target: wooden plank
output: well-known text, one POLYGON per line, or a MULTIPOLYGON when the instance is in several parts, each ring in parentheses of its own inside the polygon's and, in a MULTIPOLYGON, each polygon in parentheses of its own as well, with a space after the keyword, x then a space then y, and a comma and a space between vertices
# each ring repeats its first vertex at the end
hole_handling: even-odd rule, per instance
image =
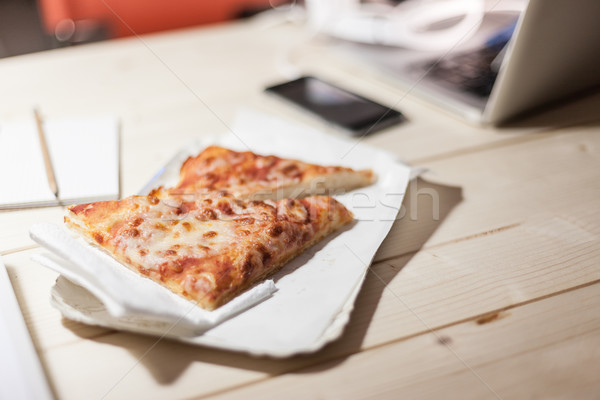
POLYGON ((600 142, 599 127, 590 126, 558 130, 556 134, 543 135, 542 139, 432 162, 427 165, 432 172, 426 176, 431 182, 421 180, 411 183, 404 202, 404 215, 394 226, 374 259, 378 261, 413 252, 424 246, 432 246, 520 224, 536 215, 542 218, 557 214, 568 220, 571 213, 582 214, 578 219, 597 235, 596 219, 588 219, 600 195, 597 173, 600 167, 600 142))
POLYGON ((2 228, 0 231, 0 254, 4 254, 33 247, 37 245, 29 237, 28 231, 30 226, 35 223, 46 222, 61 224, 63 219, 64 212, 61 207, 45 207, 25 210, 0 211, 0 225, 2 228))
MULTIPOLYGON (((596 265, 599 257, 598 224, 595 214, 594 180, 587 173, 595 161, 593 155, 575 157, 571 147, 585 134, 548 138, 525 150, 521 147, 497 149, 480 155, 491 170, 499 170, 499 177, 505 188, 514 190, 499 196, 514 196, 512 202, 517 213, 521 193, 517 190, 519 181, 510 165, 500 168, 500 160, 508 151, 522 158, 525 153, 534 158, 537 151, 564 165, 578 165, 582 174, 576 178, 552 169, 547 177, 534 169, 525 169, 521 176, 530 187, 525 185, 524 194, 533 196, 537 187, 544 191, 533 199, 548 198, 536 213, 533 203, 527 204, 528 216, 517 225, 448 243, 442 242, 416 253, 376 264, 365 283, 349 326, 343 338, 315 356, 296 358, 282 362, 250 359, 244 356, 174 344, 170 342, 160 343, 151 352, 157 351, 156 361, 148 367, 152 371, 158 368, 153 364, 165 364, 164 355, 175 351, 185 371, 172 378, 177 390, 192 390, 197 375, 186 371, 197 371, 210 378, 208 383, 193 393, 204 394, 263 379, 271 373, 281 373, 345 354, 350 354, 425 332, 423 321, 435 329, 494 310, 529 301, 600 278, 596 265), (419 319, 408 309, 399 307, 396 297, 384 290, 380 278, 418 314, 419 319), (224 373, 221 365, 214 369, 212 363, 228 354, 233 360, 224 373), (566 196, 571 196, 571 207, 565 208, 566 196), (240 371, 234 366, 240 363, 248 367, 240 371), (566 192, 561 195, 559 187, 564 187, 566 192)), ((88 341, 73 341, 74 337, 93 337, 103 333, 78 324, 72 324, 66 329, 58 324, 59 318, 46 308, 47 298, 31 294, 47 293, 54 277, 51 273, 45 277, 39 274, 40 267, 28 260, 28 251, 7 256, 5 260, 11 274, 15 271, 23 278, 16 277, 25 287, 18 291, 19 300, 29 305, 32 314, 51 316, 51 322, 35 317, 28 319, 33 336, 44 351, 46 363, 54 371, 65 371, 71 368, 64 362, 85 353, 94 358, 112 354, 114 363, 95 363, 88 372, 80 371, 83 389, 98 392, 105 390, 106 381, 92 383, 93 376, 111 376, 115 365, 132 365, 155 341, 134 335, 115 334, 88 341), (39 280, 39 287, 27 288, 34 276, 39 280), (104 344, 121 347, 110 353, 104 344)), ((475 198, 489 199, 472 218, 466 213, 453 229, 456 233, 471 224, 478 225, 485 214, 507 206, 495 204, 490 197, 480 196, 475 178, 466 179, 477 173, 467 171, 463 175, 451 159, 445 170, 465 178, 467 192, 475 198)), ((117 393, 140 391, 140 381, 147 387, 148 371, 141 370, 120 384, 117 393)), ((61 372, 55 383, 64 397, 82 393, 75 391, 61 372)), ((469 165, 477 164, 478 158, 472 154, 469 165)), ((157 396, 167 393, 156 388, 157 396)), ((591 149, 595 142, 586 142, 591 149)), ((159 368, 158 375, 167 374, 159 368)), ((476 209, 477 201, 469 205, 476 209)))
POLYGON ((518 307, 407 340, 397 342, 352 356, 262 381, 253 385, 233 389, 210 399, 251 398, 272 399, 349 398, 358 399, 367 398, 390 399, 404 398, 419 399, 441 398, 454 399, 484 399, 569 398, 588 399, 597 398, 600 388, 597 372, 600 367, 600 317, 600 283, 518 307))
MULTIPOLYGON (((537 125, 485 132, 443 115, 432 118, 429 108, 408 97, 402 107, 414 123, 370 137, 367 142, 395 151, 409 160, 424 160, 437 172, 447 213, 443 222, 427 223, 428 195, 417 196, 418 221, 398 223, 378 255, 379 262, 367 279, 344 338, 316 355, 281 361, 254 359, 241 355, 186 346, 166 341, 154 346, 155 339, 64 323, 47 302, 47 294, 55 276, 29 261, 30 250, 8 255, 5 260, 34 338, 61 398, 101 396, 118 383, 110 396, 138 395, 174 398, 206 394, 253 382, 371 348, 426 332, 420 318, 436 329, 500 308, 518 304, 597 279, 598 237, 596 210, 598 153, 597 127, 579 128, 533 139, 517 135, 540 130, 537 125), (381 277, 421 318, 398 306, 398 298, 384 290, 381 277), (462 186, 464 200, 458 203, 458 191, 449 184, 462 186)), ((0 99, 0 118, 17 119, 28 113, 34 97, 49 116, 84 115, 90 113, 113 113, 123 117, 124 194, 134 193, 172 153, 195 137, 224 129, 221 120, 230 121, 238 105, 251 104, 270 110, 271 103, 256 93, 281 74, 273 61, 288 39, 297 40, 297 29, 289 27, 264 31, 244 25, 211 30, 207 36, 191 30, 147 39, 157 58, 137 39, 88 46, 0 62, 0 83, 8 95, 0 99), (243 75, 236 72, 245 55, 236 51, 241 47, 251 48, 264 61, 249 63, 243 75), (194 93, 208 102, 210 110, 203 106, 194 93), (161 58, 176 74, 161 64, 161 58), (24 89, 19 81, 29 83, 24 89)), ((341 83, 356 74, 351 67, 336 75, 337 66, 321 58, 322 52, 307 56, 299 65, 315 64, 312 70, 341 83)), ((369 78, 358 78, 345 85, 384 102, 395 101, 401 93, 391 88, 372 86, 369 78)), ((5 249, 17 249, 27 230, 19 215, 9 216, 10 224, 4 225, 1 214, 0 223, 12 243, 5 249)), ((45 211, 24 216, 33 220, 58 218, 45 211)), ((305 121, 280 103, 275 111, 305 121)), ((373 367, 388 362, 388 357, 374 358, 373 367)), ((308 124, 322 126, 306 117, 308 124)))
POLYGON ((38 249, 27 251, 23 251, 3 257, 12 284, 23 315, 32 337, 34 344, 39 351, 52 347, 79 341, 83 338, 94 337, 106 332, 106 329, 89 326, 62 319, 61 314, 50 305, 50 290, 58 274, 34 262, 30 259, 33 254, 42 251, 38 249))

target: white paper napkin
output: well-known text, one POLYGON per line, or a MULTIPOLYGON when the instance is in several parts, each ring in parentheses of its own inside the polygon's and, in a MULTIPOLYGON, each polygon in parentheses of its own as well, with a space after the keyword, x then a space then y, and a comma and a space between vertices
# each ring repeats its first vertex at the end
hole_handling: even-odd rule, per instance
POLYGON ((35 261, 59 273, 72 282, 86 289, 102 303, 110 316, 117 318, 132 318, 170 326, 170 330, 162 332, 169 336, 195 336, 267 298, 276 290, 273 280, 268 280, 256 286, 214 311, 207 311, 152 281, 129 270, 104 252, 72 237, 66 229, 52 224, 34 224, 30 229, 30 237, 52 253, 38 254, 33 257, 35 261))

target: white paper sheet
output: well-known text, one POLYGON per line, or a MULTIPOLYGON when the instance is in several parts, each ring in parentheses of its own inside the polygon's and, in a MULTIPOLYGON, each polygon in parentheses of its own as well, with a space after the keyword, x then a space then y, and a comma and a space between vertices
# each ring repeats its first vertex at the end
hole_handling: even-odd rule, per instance
MULTIPOLYGON (((213 143, 241 150, 249 149, 260 154, 273 154, 326 165, 342 165, 354 168, 371 168, 378 174, 378 180, 374 185, 335 197, 355 213, 356 223, 307 251, 284 267, 273 279, 278 290, 267 299, 195 337, 171 335, 183 341, 195 344, 242 351, 257 355, 280 357, 315 351, 340 336, 347 321, 367 270, 379 246, 389 231, 400 209, 405 189, 411 176, 411 169, 397 161, 394 155, 356 142, 326 135, 316 130, 286 122, 270 116, 246 110, 239 115, 233 127, 233 133, 213 143)), ((144 333, 159 334, 153 320, 148 324, 112 313, 108 305, 104 304, 87 291, 61 278, 53 289, 53 303, 66 317, 84 322, 144 333)), ((168 183, 173 177, 173 168, 179 168, 179 162, 173 162, 166 167, 163 175, 152 183, 168 183)), ((208 143, 186 146, 187 151, 196 152, 198 147, 208 143)), ((180 154, 178 159, 183 159, 186 154, 180 154)))
MULTIPOLYGON (((60 120, 48 120, 44 124, 48 147, 59 190, 61 204, 70 204, 77 202, 116 199, 119 195, 119 136, 117 119, 110 117, 60 120)), ((59 203, 49 188, 36 126, 32 118, 30 122, 0 125, 0 194, 0 208, 7 208, 55 205, 59 203)))

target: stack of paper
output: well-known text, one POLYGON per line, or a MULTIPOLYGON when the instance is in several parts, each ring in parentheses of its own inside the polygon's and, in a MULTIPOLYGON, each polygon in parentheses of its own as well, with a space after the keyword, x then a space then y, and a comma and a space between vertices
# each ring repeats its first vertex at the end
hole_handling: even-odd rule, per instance
POLYGON ((52 192, 49 186, 35 123, 32 117, 31 122, 0 125, 0 208, 17 208, 66 204, 99 200, 115 199, 119 197, 119 136, 118 121, 114 118, 77 119, 49 121, 44 123, 44 129, 50 155, 59 190, 59 201, 52 192))

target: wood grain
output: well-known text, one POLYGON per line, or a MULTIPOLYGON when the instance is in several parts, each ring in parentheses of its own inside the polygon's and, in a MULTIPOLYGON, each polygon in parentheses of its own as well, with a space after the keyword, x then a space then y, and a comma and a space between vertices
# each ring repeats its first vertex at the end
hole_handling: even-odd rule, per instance
MULTIPOLYGON (((426 246, 420 251, 374 264, 357 302, 357 306, 344 337, 313 358, 303 357, 282 362, 247 359, 243 356, 228 355, 235 359, 241 359, 258 370, 239 371, 235 374, 227 374, 227 380, 218 379, 222 367, 212 368, 211 362, 205 362, 203 355, 208 354, 211 361, 229 353, 193 348, 172 343, 161 343, 152 350, 152 361, 146 368, 152 369, 164 362, 161 358, 176 350, 180 362, 193 370, 201 370, 203 376, 215 376, 194 394, 201 395, 223 390, 232 385, 241 385, 264 379, 271 373, 282 374, 309 365, 319 365, 323 360, 334 359, 385 345, 403 338, 414 337, 439 328, 543 297, 600 279, 600 272, 596 267, 600 254, 598 243, 598 221, 593 220, 594 191, 588 201, 583 191, 578 198, 583 204, 553 215, 547 214, 553 205, 550 201, 542 213, 534 213, 532 204, 526 207, 529 211, 522 221, 505 229, 485 230, 473 235, 426 246), (269 373, 262 371, 267 364, 269 373)), ((77 324, 70 324, 71 333, 56 325, 58 319, 55 315, 48 320, 33 318, 32 332, 45 350, 45 357, 52 370, 61 370, 68 367, 62 362, 82 353, 102 357, 107 351, 103 343, 119 343, 120 349, 129 349, 130 353, 123 353, 131 366, 155 342, 132 335, 99 331, 77 324), (91 341, 74 341, 73 333, 77 336, 96 338, 91 341)), ((473 156, 489 160, 506 158, 505 152, 518 152, 530 156, 537 151, 554 156, 560 162, 557 152, 570 149, 565 144, 573 139, 565 134, 531 144, 532 148, 503 148, 473 156)), ((10 272, 18 264, 22 274, 36 274, 40 267, 25 259, 27 251, 5 257, 10 272)), ((111 374, 111 364, 98 362, 81 378, 86 384, 81 387, 95 393, 103 389, 92 386, 92 375, 111 374)), ((136 390, 136 382, 146 380, 141 377, 123 380, 114 391, 123 395, 136 390)), ((470 220, 463 214, 462 225, 481 224, 485 209, 492 210, 499 206, 483 202, 481 214, 477 213, 470 220)), ((474 199, 479 199, 478 193, 486 193, 487 187, 477 191, 478 186, 467 178, 463 181, 474 199)), ((550 171, 555 179, 566 179, 561 183, 541 181, 546 186, 558 189, 569 181, 568 176, 550 171)), ((187 374, 183 373, 175 378, 178 387, 187 388, 187 374)), ((46 300, 40 300, 38 314, 52 315, 47 309, 46 300)), ((530 174, 520 174, 530 185, 535 181, 530 174)), ((451 171, 454 159, 447 162, 444 171, 451 171)), ((65 381, 65 394, 71 393, 72 386, 65 381)), ((509 171, 500 180, 508 182, 509 171)), ((504 196, 519 196, 506 190, 504 196)), ((548 196, 554 201, 561 196, 548 196)), ((165 394, 157 389, 157 396, 165 394)), ((61 388, 59 377, 56 387, 61 388)))
POLYGON ((33 222, 60 222, 64 211, 58 207, 0 213, 0 249, 27 323, 47 373, 59 398, 203 398, 219 394, 226 398, 496 398, 494 392, 504 398, 592 398, 600 390, 595 372, 598 368, 600 224, 598 216, 600 145, 598 106, 600 95, 592 95, 502 128, 474 127, 429 107, 363 66, 346 62, 323 39, 309 37, 293 24, 267 24, 259 20, 204 29, 194 29, 103 43, 2 60, 0 64, 0 120, 27 119, 34 98, 48 117, 105 114, 120 115, 122 122, 123 195, 135 194, 176 151, 199 137, 226 132, 239 106, 247 105, 339 135, 335 130, 260 93, 265 85, 286 79, 289 69, 312 73, 402 110, 410 121, 365 139, 365 143, 392 151, 401 158, 429 167, 432 171, 409 187, 403 213, 379 251, 358 298, 350 322, 342 338, 316 354, 282 360, 262 359, 64 321, 47 300, 56 275, 29 260, 35 251, 26 231, 33 222))
POLYGON ((569 214, 581 215, 584 230, 592 229, 592 237, 598 234, 597 219, 592 218, 600 191, 597 174, 600 163, 600 139, 597 126, 589 126, 557 130, 550 134, 543 134, 537 140, 472 153, 427 164, 431 171, 426 177, 431 181, 416 181, 410 184, 404 204, 405 216, 394 226, 375 257, 376 261, 395 257, 400 254, 413 252, 424 246, 433 246, 520 224, 529 218, 569 218, 569 214), (435 208, 435 198, 439 199, 439 211, 435 208))
POLYGON ((265 399, 349 398, 358 399, 376 398, 381 399, 409 398, 414 399, 446 398, 477 399, 566 398, 596 399, 600 386, 596 372, 600 366, 600 320, 598 316, 600 283, 591 286, 497 313, 495 319, 469 321, 444 329, 354 355, 341 364, 327 363, 230 391, 210 398, 219 399, 258 398, 265 399))

